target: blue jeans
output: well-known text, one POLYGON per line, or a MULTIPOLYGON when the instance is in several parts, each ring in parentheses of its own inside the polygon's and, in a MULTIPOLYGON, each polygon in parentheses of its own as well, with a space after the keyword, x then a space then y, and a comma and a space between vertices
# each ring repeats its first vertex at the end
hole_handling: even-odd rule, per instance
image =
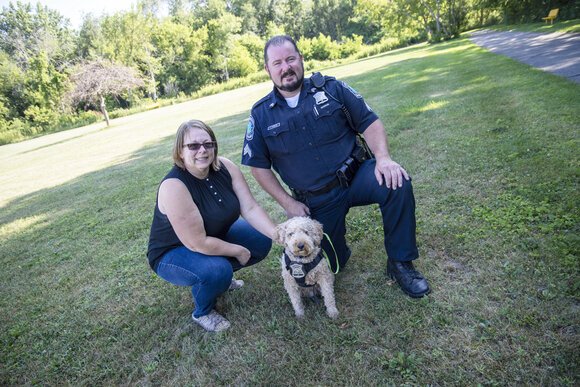
POLYGON ((194 317, 198 318, 207 314, 215 307, 217 297, 226 291, 229 287, 233 276, 233 272, 252 265, 264 259, 268 254, 272 245, 272 241, 249 225, 244 219, 239 218, 231 227, 223 240, 246 247, 251 252, 251 257, 248 263, 243 267, 234 257, 215 256, 194 252, 183 246, 175 248, 164 255, 158 265, 156 273, 162 278, 175 285, 182 286, 191 286, 192 295, 195 303, 194 317))
POLYGON ((345 240, 346 230, 345 219, 348 212, 351 207, 367 205, 376 203, 379 205, 382 216, 385 249, 389 258, 395 261, 410 261, 418 258, 418 250, 416 244, 415 201, 411 181, 404 180, 403 186, 394 190, 378 184, 374 174, 375 159, 364 161, 348 188, 338 187, 322 195, 309 197, 302 201, 310 208, 311 217, 321 222, 324 227, 324 231, 331 238, 334 249, 324 237, 322 245, 330 260, 333 271, 336 271, 336 261, 340 262, 340 270, 345 266, 351 254, 345 240))

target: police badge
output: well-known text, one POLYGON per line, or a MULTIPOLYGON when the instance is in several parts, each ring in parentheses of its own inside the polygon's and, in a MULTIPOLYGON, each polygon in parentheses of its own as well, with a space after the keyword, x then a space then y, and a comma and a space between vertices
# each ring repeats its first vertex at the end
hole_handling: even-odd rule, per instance
POLYGON ((303 270, 303 265, 294 263, 296 264, 290 264, 291 273, 292 277, 296 278, 300 278, 305 277, 305 274, 303 270))
POLYGON ((326 95, 324 91, 320 91, 315 94, 314 95, 315 100, 317 105, 323 104, 324 103, 328 101, 328 97, 326 95))

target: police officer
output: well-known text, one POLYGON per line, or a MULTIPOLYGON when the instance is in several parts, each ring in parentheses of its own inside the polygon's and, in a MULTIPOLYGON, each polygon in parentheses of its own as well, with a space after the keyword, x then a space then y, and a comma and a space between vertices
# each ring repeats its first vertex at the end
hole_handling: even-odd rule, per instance
POLYGON ((422 297, 430 291, 427 281, 414 267, 412 261, 418 257, 415 234, 415 203, 410 179, 406 171, 390 157, 385 129, 380 120, 358 93, 346 84, 331 77, 304 78, 303 58, 292 38, 288 36, 275 36, 266 43, 264 51, 265 69, 274 84, 273 91, 256 103, 251 111, 242 152, 242 164, 250 166, 255 179, 284 209, 288 217, 309 216, 321 222, 331 241, 324 240, 322 247, 329 257, 334 272, 344 268, 351 253, 346 243, 345 217, 351 207, 378 203, 382 214, 385 248, 388 256, 386 273, 398 283, 404 292, 414 298, 422 297), (358 133, 362 133, 375 158, 365 159, 356 140, 358 133), (272 168, 290 189, 290 194, 283 188, 272 168))

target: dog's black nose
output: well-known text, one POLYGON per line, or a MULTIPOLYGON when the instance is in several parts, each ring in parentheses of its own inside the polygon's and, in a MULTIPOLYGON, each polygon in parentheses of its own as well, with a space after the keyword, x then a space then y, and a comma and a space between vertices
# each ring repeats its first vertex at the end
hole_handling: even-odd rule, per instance
POLYGON ((298 242, 297 247, 302 250, 304 247, 304 243, 299 243, 298 242))

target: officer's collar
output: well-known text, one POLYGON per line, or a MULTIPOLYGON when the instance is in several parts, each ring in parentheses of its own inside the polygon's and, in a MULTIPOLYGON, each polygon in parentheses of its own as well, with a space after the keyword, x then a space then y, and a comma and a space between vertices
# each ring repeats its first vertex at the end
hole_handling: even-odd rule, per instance
MULTIPOLYGON (((275 85, 271 94, 270 102, 268 105, 269 108, 273 108, 277 104, 287 100, 283 97, 280 93, 275 85)), ((312 87, 310 78, 304 78, 301 89, 300 94, 299 100, 302 100, 307 93, 313 93, 317 90, 312 87)))

